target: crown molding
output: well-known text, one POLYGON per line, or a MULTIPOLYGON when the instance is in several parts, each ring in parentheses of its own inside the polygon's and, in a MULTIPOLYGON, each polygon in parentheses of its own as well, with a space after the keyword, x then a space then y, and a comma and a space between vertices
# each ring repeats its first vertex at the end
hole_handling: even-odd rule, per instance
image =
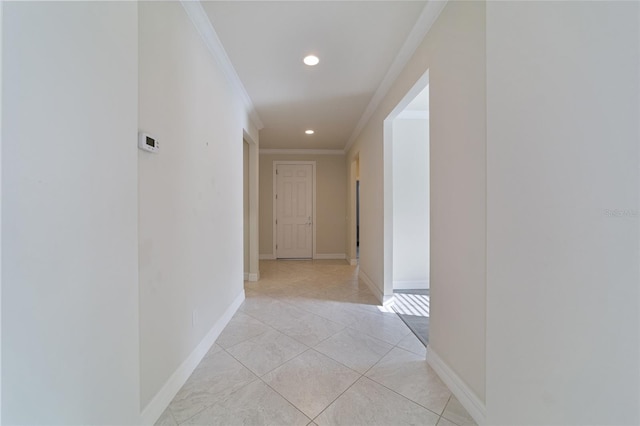
POLYGON ((257 112, 254 105, 231 62, 200 1, 194 0, 181 0, 182 6, 211 53, 221 67, 224 74, 229 81, 235 88, 242 99, 248 113, 250 119, 258 130, 265 128, 257 112))
POLYGON ((399 75, 413 55, 434 23, 437 19, 444 8, 448 0, 428 0, 415 24, 382 81, 371 99, 364 112, 353 131, 344 149, 347 153, 380 104, 399 75))
POLYGON ((345 155, 345 150, 314 149, 260 149, 259 152, 260 155, 271 155, 275 154, 284 155, 345 155))

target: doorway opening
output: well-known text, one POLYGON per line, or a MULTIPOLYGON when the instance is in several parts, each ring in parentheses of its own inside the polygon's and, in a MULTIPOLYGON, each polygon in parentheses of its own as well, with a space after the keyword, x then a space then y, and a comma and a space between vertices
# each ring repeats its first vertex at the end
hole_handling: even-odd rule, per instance
POLYGON ((356 182, 356 259, 359 259, 360 241, 360 182, 359 178, 356 182))
POLYGON ((350 186, 349 225, 349 237, 347 241, 348 253, 348 261, 353 266, 358 265, 360 256, 360 241, 361 237, 360 230, 360 187, 361 183, 360 174, 360 170, 359 153, 357 153, 351 163, 350 170, 350 186))
POLYGON ((384 123, 384 156, 385 178, 384 207, 385 211, 384 232, 385 300, 393 300, 391 306, 426 346, 428 342, 428 335, 430 292, 430 210, 429 123, 429 81, 427 72, 414 86, 386 119, 384 123))

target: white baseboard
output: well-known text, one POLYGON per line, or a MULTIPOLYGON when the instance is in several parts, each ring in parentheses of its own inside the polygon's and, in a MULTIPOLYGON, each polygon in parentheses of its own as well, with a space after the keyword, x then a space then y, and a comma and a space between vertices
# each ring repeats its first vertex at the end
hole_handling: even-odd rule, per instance
POLYGON ((359 279, 360 279, 367 285, 374 295, 380 302, 382 305, 384 302, 384 296, 382 292, 375 284, 365 272, 360 268, 358 275, 359 279))
POLYGON ((430 346, 427 351, 427 362, 451 391, 479 426, 485 425, 486 420, 486 409, 485 405, 460 377, 443 361, 430 346))
POLYGON ((417 280, 415 281, 393 281, 393 290, 401 290, 422 289, 429 289, 429 280, 417 280))
POLYGON ((341 260, 346 259, 346 254, 344 253, 339 253, 337 254, 316 254, 314 258, 314 259, 323 260, 341 260))
POLYGON ((249 274, 248 272, 244 272, 244 281, 248 281, 249 279, 249 274))
POLYGON ((259 271, 256 273, 249 273, 248 276, 248 281, 254 282, 259 281, 260 277, 260 275, 259 271))
POLYGON ((153 425, 159 418, 192 373, 212 346, 215 341, 231 319, 246 297, 243 289, 222 316, 213 326, 207 334, 192 352, 174 372, 155 396, 144 409, 141 414, 141 424, 146 425, 153 425))
POLYGON ((274 255, 272 254, 259 254, 259 260, 274 260, 276 259, 274 255))
POLYGON ((357 266, 358 264, 358 259, 348 259, 350 265, 353 266, 357 266))

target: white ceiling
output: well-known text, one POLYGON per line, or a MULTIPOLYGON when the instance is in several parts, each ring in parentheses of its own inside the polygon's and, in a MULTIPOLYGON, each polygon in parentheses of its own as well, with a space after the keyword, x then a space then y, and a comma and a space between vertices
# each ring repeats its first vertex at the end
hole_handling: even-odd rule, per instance
POLYGON ((209 1, 202 4, 228 56, 253 103, 264 125, 260 133, 260 148, 265 149, 343 149, 421 14, 426 1, 209 1), (301 60, 308 54, 316 54, 321 60, 315 68, 304 65, 301 60), (310 137, 304 134, 305 129, 314 129, 316 133, 310 137))

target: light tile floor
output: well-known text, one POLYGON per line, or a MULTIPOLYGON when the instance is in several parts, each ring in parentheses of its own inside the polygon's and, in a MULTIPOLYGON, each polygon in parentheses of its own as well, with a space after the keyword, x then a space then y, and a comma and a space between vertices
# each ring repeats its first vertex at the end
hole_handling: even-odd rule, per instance
POLYGON ((426 362, 427 350, 392 310, 380 307, 367 286, 357 279, 357 267, 350 266, 344 261, 261 261, 261 281, 245 283, 246 300, 158 421, 158 425, 382 425, 386 426, 415 425, 465 426, 476 424, 426 362))

